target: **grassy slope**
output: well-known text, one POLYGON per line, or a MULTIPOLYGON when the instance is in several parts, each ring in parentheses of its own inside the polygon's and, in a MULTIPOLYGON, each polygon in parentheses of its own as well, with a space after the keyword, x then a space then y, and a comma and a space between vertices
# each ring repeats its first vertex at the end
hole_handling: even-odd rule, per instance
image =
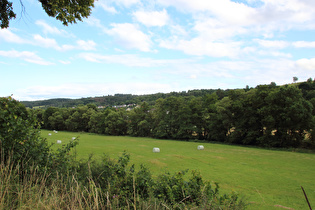
MULTIPOLYGON (((202 143, 206 149, 202 151, 197 150, 197 146, 201 143, 150 139, 150 138, 121 137, 65 132, 52 133, 52 135, 48 137, 48 131, 42 131, 42 135, 52 142, 60 139, 64 144, 74 136, 80 136, 80 142, 77 148, 78 159, 87 158, 92 153, 96 156, 106 153, 112 158, 117 158, 125 149, 131 156, 131 163, 135 163, 138 167, 142 163, 151 169, 152 173, 156 175, 165 171, 177 171, 187 169, 191 170, 195 169, 199 170, 205 179, 219 183, 221 188, 221 192, 227 193, 234 191, 246 196, 247 199, 251 204, 248 209, 280 209, 274 205, 289 207, 295 209, 309 209, 301 189, 303 185, 311 203, 315 207, 315 154, 310 154, 280 151, 276 151, 253 148, 206 143, 202 143), (161 153, 155 153, 152 152, 153 147, 160 147, 161 153)), ((61 146, 56 144, 56 147, 61 146)))

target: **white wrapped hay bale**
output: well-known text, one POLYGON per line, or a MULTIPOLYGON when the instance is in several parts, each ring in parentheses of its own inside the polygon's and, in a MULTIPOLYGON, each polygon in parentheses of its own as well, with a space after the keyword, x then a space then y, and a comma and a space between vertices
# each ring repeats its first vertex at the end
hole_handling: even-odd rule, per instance
POLYGON ((61 144, 63 142, 61 140, 57 140, 57 144, 61 144))
POLYGON ((159 153, 160 151, 160 149, 156 147, 154 147, 153 150, 154 153, 159 153))
POLYGON ((204 146, 202 145, 198 145, 197 149, 200 150, 204 150, 204 146))
POLYGON ((72 140, 75 140, 76 138, 77 137, 72 137, 72 140))
POLYGON ((48 133, 49 136, 51 136, 51 133, 48 133))

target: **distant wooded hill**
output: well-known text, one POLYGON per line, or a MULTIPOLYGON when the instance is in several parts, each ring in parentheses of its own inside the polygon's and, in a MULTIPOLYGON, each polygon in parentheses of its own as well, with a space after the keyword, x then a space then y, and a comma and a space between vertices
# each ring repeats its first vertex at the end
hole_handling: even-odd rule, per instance
MULTIPOLYGON (((96 106, 109 107, 122 105, 135 104, 139 104, 144 101, 150 105, 154 105, 156 100, 160 98, 164 99, 172 96, 185 97, 189 97, 193 96, 198 97, 202 97, 215 92, 219 100, 227 96, 230 91, 235 89, 228 89, 224 90, 220 89, 205 89, 191 90, 179 92, 161 93, 150 94, 144 95, 120 94, 82 98, 78 99, 74 99, 60 98, 44 100, 32 101, 21 101, 26 107, 33 108, 39 108, 56 107, 61 108, 76 107, 80 105, 95 104, 96 106)), ((289 85, 294 85, 301 89, 304 98, 308 100, 315 98, 315 79, 314 81, 310 78, 304 82, 294 83, 289 85)), ((248 91, 253 88, 246 86, 245 91, 248 91)), ((273 82, 269 85, 276 86, 276 83, 273 82)))
POLYGON ((197 97, 202 96, 216 92, 219 98, 226 97, 229 90, 215 89, 201 89, 199 90, 192 90, 179 92, 163 93, 159 93, 143 95, 122 94, 108 95, 109 96, 92 97, 76 99, 59 98, 53 99, 33 101, 21 101, 26 107, 33 108, 62 107, 75 107, 81 105, 94 104, 98 106, 110 107, 120 105, 139 104, 145 100, 148 104, 153 105, 157 99, 162 98, 164 99, 173 96, 180 96, 184 97, 189 96, 193 96, 197 97))

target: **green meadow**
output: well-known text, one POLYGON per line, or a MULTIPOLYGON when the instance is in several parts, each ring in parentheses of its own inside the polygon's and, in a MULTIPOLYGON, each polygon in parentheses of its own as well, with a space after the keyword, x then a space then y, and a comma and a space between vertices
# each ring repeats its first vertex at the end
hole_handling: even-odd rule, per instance
POLYGON ((199 170, 205 180, 219 183, 221 193, 229 193, 233 191, 239 193, 249 204, 248 209, 309 209, 301 188, 302 185, 312 206, 315 207, 315 154, 286 151, 280 151, 219 144, 177 141, 123 136, 107 136, 85 133, 60 132, 54 133, 53 131, 41 130, 42 136, 46 138, 50 142, 55 143, 53 147, 57 148, 68 142, 74 137, 79 137, 79 144, 76 148, 77 159, 86 159, 92 153, 96 159, 103 154, 107 154, 112 158, 117 158, 125 151, 131 155, 131 164, 138 166, 142 164, 150 168, 152 173, 155 175, 168 171, 173 172, 187 169, 192 170, 199 170), (160 147, 160 153, 152 153, 153 147, 160 147), (205 150, 197 150, 197 146, 201 144, 204 146, 205 150), (56 140, 61 140, 63 144, 56 144, 56 140), (51 132, 51 136, 47 135, 51 132))

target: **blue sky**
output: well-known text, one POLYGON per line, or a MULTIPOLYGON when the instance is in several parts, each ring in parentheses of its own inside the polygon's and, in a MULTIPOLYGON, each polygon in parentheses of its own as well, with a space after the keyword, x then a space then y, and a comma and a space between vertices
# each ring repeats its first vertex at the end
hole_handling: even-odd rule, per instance
POLYGON ((58 21, 46 15, 37 0, 23 0, 25 12, 22 12, 20 0, 12 0, 17 18, 10 22, 10 28, 0 30, 0 97, 12 95, 19 100, 37 100, 55 98, 76 98, 112 95, 117 93, 146 94, 161 92, 184 91, 196 89, 220 89, 253 87, 274 82, 279 85, 290 83, 295 75, 302 82, 315 75, 315 0, 206 0, 97 0, 90 17, 76 24, 64 26, 58 21))

